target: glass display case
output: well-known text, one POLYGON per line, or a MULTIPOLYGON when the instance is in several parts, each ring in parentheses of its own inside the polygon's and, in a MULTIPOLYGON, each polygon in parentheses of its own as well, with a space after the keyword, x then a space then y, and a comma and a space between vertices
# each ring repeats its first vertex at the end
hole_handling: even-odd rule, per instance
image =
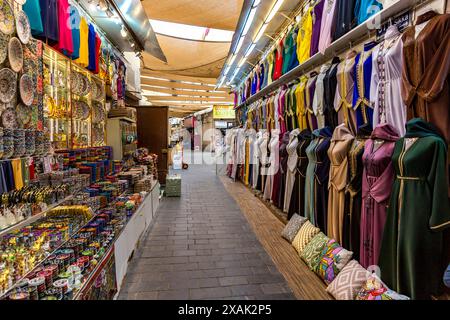
POLYGON ((48 46, 44 46, 43 60, 44 78, 44 119, 45 123, 44 127, 48 128, 53 149, 65 149, 70 147, 71 125, 70 119, 71 111, 70 80, 70 61, 64 56, 48 46))

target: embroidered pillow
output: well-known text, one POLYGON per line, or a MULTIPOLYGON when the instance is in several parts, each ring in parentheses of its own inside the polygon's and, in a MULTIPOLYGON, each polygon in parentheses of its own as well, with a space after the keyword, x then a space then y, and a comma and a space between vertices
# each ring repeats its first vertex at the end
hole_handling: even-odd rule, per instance
POLYGON ((326 284, 330 284, 334 280, 337 275, 347 264, 351 259, 354 253, 345 249, 339 245, 336 240, 332 239, 327 242, 322 251, 317 265, 317 269, 313 270, 325 281, 326 284))
POLYGON ((300 256, 307 264, 310 269, 314 271, 318 267, 320 260, 322 252, 330 239, 324 234, 325 233, 320 232, 309 242, 301 253, 300 256))
POLYGON ((293 241, 292 244, 299 254, 300 253, 301 253, 309 242, 313 239, 312 238, 320 232, 320 229, 316 227, 308 221, 306 221, 302 226, 293 241))
POLYGON ((334 296, 337 300, 353 300, 366 281, 370 277, 371 273, 365 269, 356 261, 352 260, 347 264, 330 284, 327 288, 327 292, 334 296))
POLYGON ((300 215, 296 214, 294 214, 291 218, 288 223, 285 227, 282 232, 282 237, 286 239, 290 243, 292 243, 295 237, 299 231, 301 227, 307 220, 305 217, 301 217, 300 215))
POLYGON ((356 297, 356 300, 410 300, 409 297, 399 294, 394 291, 389 289, 375 274, 372 274, 366 282, 359 291, 356 297))

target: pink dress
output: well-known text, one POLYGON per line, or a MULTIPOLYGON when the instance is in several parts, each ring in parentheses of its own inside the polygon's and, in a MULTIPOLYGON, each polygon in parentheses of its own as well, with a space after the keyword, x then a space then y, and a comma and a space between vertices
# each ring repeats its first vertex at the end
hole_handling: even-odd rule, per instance
POLYGON ((389 124, 383 124, 376 127, 373 132, 370 139, 368 139, 365 145, 365 151, 363 155, 363 162, 364 168, 362 186, 362 212, 360 229, 361 233, 360 252, 360 263, 365 269, 373 265, 377 265, 379 256, 383 232, 387 214, 387 208, 394 178, 394 171, 392 161, 392 156, 396 142, 399 138, 396 129, 389 124), (384 142, 379 148, 375 150, 375 140, 383 140, 384 142))
POLYGON ((336 17, 336 7, 337 0, 325 0, 322 16, 319 45, 318 47, 319 51, 323 54, 330 45, 334 34, 336 17))

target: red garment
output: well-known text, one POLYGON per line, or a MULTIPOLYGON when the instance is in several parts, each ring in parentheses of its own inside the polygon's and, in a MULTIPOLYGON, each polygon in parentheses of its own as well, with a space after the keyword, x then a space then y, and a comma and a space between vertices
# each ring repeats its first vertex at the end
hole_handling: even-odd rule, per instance
POLYGON ((94 73, 97 74, 99 73, 99 65, 101 50, 101 40, 98 34, 96 34, 96 44, 95 61, 95 69, 94 73))
POLYGON ((275 66, 273 75, 273 79, 274 81, 280 78, 282 74, 283 60, 283 41, 282 39, 279 43, 279 44, 275 51, 275 66))
POLYGON ((70 13, 68 0, 58 0, 57 3, 58 20, 59 22, 58 26, 59 34, 59 42, 53 46, 54 48, 60 51, 69 56, 73 55, 73 43, 72 32, 70 24, 70 13))

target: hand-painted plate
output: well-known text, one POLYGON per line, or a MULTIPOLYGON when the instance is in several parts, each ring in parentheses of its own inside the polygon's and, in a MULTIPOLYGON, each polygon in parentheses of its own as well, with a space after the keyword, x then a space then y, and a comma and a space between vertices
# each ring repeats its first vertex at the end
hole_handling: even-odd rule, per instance
POLYGON ((7 35, 11 35, 14 31, 14 15, 13 10, 10 4, 7 0, 0 0, 0 32, 1 32, 7 35))
POLYGON ((23 44, 27 44, 29 41, 31 37, 31 29, 28 17, 24 11, 20 10, 16 15, 16 29, 18 37, 23 44))
POLYGON ((2 114, 2 124, 4 128, 11 129, 17 129, 17 125, 16 113, 14 109, 12 108, 7 108, 2 114))
POLYGON ((0 64, 4 62, 6 59, 8 52, 8 37, 7 35, 0 32, 0 64))
POLYGON ((23 125, 26 125, 31 121, 31 117, 32 113, 31 107, 24 105, 26 104, 19 103, 16 108, 17 121, 23 125))
POLYGON ((13 99, 16 94, 17 88, 17 75, 10 69, 8 68, 4 68, 0 70, 0 101, 4 103, 9 103, 13 99))
POLYGON ((21 78, 20 79, 19 87, 21 100, 25 105, 29 106, 33 103, 34 99, 34 87, 33 82, 31 78, 28 74, 23 74, 21 78))
POLYGON ((23 48, 21 43, 19 39, 15 37, 13 37, 9 40, 8 49, 9 62, 12 70, 16 72, 20 72, 22 70, 23 66, 23 48))

